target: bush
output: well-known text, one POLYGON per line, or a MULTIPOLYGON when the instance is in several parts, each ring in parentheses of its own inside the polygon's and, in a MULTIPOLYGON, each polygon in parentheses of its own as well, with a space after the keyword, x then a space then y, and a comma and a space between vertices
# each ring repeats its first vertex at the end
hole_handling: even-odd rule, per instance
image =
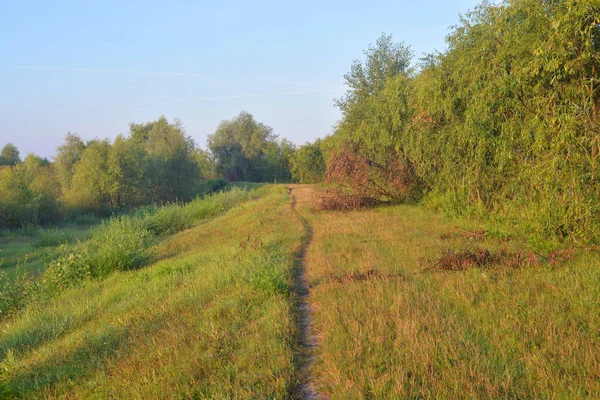
POLYGON ((209 180, 200 184, 197 191, 198 195, 201 196, 214 193, 225 188, 229 183, 224 179, 220 178, 221 179, 215 179, 209 180))
POLYGON ((33 293, 35 292, 37 287, 33 280, 23 271, 17 271, 12 277, 0 270, 0 320, 11 316, 16 312, 24 307, 33 293))
POLYGON ((89 263, 91 275, 97 277, 103 277, 116 270, 128 270, 137 268, 143 265, 147 260, 148 256, 145 250, 146 245, 151 236, 150 232, 146 228, 144 221, 138 218, 116 217, 102 223, 94 232, 89 242, 87 259, 89 263))
POLYGON ((78 286, 82 282, 91 277, 91 269, 85 253, 80 253, 72 251, 67 251, 65 246, 62 246, 64 255, 55 260, 53 260, 44 274, 42 281, 46 289, 53 293, 61 291, 65 289, 78 286))
POLYGON ((167 234, 173 234, 188 228, 192 226, 194 218, 191 215, 189 205, 187 206, 176 204, 170 204, 162 207, 146 218, 146 224, 148 229, 156 235, 167 234))

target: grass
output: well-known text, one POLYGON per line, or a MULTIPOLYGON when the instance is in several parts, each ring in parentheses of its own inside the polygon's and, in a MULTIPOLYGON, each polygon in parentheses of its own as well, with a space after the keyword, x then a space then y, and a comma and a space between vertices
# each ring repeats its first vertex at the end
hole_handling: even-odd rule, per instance
MULTIPOLYGON (((530 245, 506 232, 488 228, 486 234, 462 235, 462 230, 478 232, 486 227, 472 221, 447 218, 423 207, 402 205, 350 212, 316 212, 312 206, 321 187, 295 184, 296 208, 314 233, 306 251, 305 266, 314 318, 313 329, 319 343, 308 375, 313 387, 329 398, 596 398, 600 397, 600 285, 600 259, 595 252, 578 252, 575 258, 561 265, 544 264, 519 268, 495 265, 461 271, 422 270, 446 250, 527 251, 530 245)), ((305 373, 298 365, 299 348, 293 270, 305 229, 292 211, 285 187, 268 185, 249 191, 231 192, 182 205, 173 205, 161 215, 156 210, 134 217, 156 235, 144 247, 153 257, 132 270, 118 269, 102 279, 86 279, 80 286, 64 288, 49 300, 32 302, 12 318, 3 320, 0 330, 0 398, 291 398, 305 373)), ((14 252, 37 251, 51 247, 24 247, 14 252)), ((16 237, 3 236, 1 240, 17 241, 16 237)), ((29 291, 26 281, 18 290, 29 291)))
POLYGON ((0 394, 22 398, 173 398, 286 398, 294 384, 293 339, 295 333, 290 290, 293 255, 301 234, 301 225, 290 224, 292 216, 285 187, 272 187, 263 190, 262 196, 193 228, 163 239, 154 249, 159 261, 145 268, 133 271, 117 271, 101 281, 91 281, 79 288, 67 290, 47 304, 33 304, 17 317, 5 323, 0 338, 1 379, 0 394))
POLYGON ((441 236, 453 231, 454 224, 471 231, 483 228, 472 222, 448 219, 417 206, 399 206, 352 212, 314 212, 311 205, 316 195, 312 187, 302 186, 295 189, 300 210, 313 227, 314 237, 307 255, 307 275, 311 288, 311 301, 315 310, 315 329, 322 338, 311 373, 320 392, 332 398, 595 398, 600 395, 600 311, 598 303, 600 296, 600 262, 597 254, 580 254, 577 259, 562 266, 514 269, 499 266, 458 272, 439 271, 420 273, 423 259, 439 257, 442 250, 474 247, 522 249, 527 245, 517 240, 506 242, 491 235, 476 243, 459 235, 443 240, 441 236))
POLYGON ((50 261, 58 256, 61 252, 60 245, 65 244, 72 248, 76 247, 79 243, 88 239, 91 235, 90 226, 64 226, 66 227, 45 229, 39 228, 34 228, 19 230, 2 232, 0 236, 0 270, 11 276, 18 271, 38 274, 43 271, 50 261))

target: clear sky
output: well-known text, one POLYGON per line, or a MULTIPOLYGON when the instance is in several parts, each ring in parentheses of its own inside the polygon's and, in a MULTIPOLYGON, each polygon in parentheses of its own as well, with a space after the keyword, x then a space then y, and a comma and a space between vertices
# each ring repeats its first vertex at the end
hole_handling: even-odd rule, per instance
POLYGON ((393 34, 394 41, 403 41, 412 47, 416 56, 435 50, 443 51, 448 27, 457 23, 459 14, 473 8, 479 1, 470 0, 372 1, 339 0, 301 1, 130 1, 0 0, 0 146, 12 141, 24 156, 31 151, 42 156, 52 156, 68 131, 79 133, 84 139, 114 137, 120 133, 127 133, 129 122, 148 122, 164 115, 170 120, 178 118, 198 144, 205 148, 207 135, 213 132, 221 120, 234 118, 242 109, 252 113, 257 120, 273 127, 275 133, 298 144, 325 136, 341 116, 332 101, 344 93, 343 78, 353 59, 362 58, 362 52, 384 32, 393 34))

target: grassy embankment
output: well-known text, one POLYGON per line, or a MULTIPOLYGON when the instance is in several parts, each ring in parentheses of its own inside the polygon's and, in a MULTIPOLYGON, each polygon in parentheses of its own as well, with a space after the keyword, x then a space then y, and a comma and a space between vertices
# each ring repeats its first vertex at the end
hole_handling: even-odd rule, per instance
POLYGON ((2 323, 0 339, 0 395, 27 398, 204 398, 208 397, 229 398, 286 397, 293 387, 296 374, 294 363, 294 342, 295 328, 290 289, 294 254, 302 234, 302 226, 294 219, 289 206, 289 198, 284 187, 272 186, 258 191, 251 200, 221 216, 207 220, 192 228, 160 240, 153 248, 155 263, 137 270, 114 272, 104 279, 88 281, 81 287, 64 291, 48 302, 33 303, 15 317, 2 323))
MULTIPOLYGON (((525 266, 517 269, 496 265, 460 271, 423 270, 422 259, 436 259, 444 249, 525 249, 522 240, 455 234, 454 225, 472 231, 482 228, 474 222, 451 220, 417 206, 398 206, 344 213, 313 211, 314 186, 294 186, 298 209, 314 233, 306 254, 306 276, 311 286, 309 300, 313 305, 314 330, 321 338, 310 373, 311 385, 330 398, 549 398, 595 398, 600 392, 600 309, 600 263, 597 255, 582 253, 564 265, 525 266)), ((288 398, 304 371, 297 371, 297 332, 294 321, 294 295, 290 293, 295 252, 300 248, 303 227, 293 214, 284 187, 260 188, 262 196, 173 236, 159 236, 152 250, 155 262, 138 270, 112 273, 104 279, 87 281, 82 287, 65 290, 48 302, 33 303, 13 318, 2 322, 0 334, 0 395, 28 398, 187 398, 288 398)), ((173 218, 167 210, 155 217, 155 229, 173 218)))
POLYGON ((452 234, 454 225, 472 231, 482 228, 469 221, 453 221, 420 207, 398 206, 346 213, 311 211, 315 195, 313 187, 302 186, 295 189, 299 210, 311 223, 314 235, 306 261, 315 321, 314 325, 322 340, 311 372, 317 389, 332 398, 598 398, 600 393, 600 258, 595 254, 578 254, 574 260, 559 266, 545 265, 515 269, 499 265, 460 271, 430 271, 421 273, 421 259, 438 259, 443 249, 522 249, 524 243, 516 239, 505 241, 488 236, 476 240, 468 235, 452 234))

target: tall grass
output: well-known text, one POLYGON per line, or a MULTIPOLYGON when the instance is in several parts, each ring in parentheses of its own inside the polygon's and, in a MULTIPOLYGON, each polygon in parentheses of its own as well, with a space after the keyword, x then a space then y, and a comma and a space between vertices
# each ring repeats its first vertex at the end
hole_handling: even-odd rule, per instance
POLYGON ((136 218, 118 217, 110 219, 108 222, 103 222, 94 232, 87 245, 87 251, 86 260, 89 264, 91 268, 91 274, 96 277, 103 277, 117 270, 128 270, 141 267, 145 262, 148 257, 145 250, 151 236, 143 221, 136 218))
POLYGON ((600 384, 597 373, 600 362, 600 315, 598 311, 600 260, 597 253, 583 254, 562 265, 526 266, 511 268, 499 265, 454 272, 425 270, 424 260, 438 260, 443 250, 485 248, 491 251, 529 249, 529 243, 492 232, 480 237, 448 233, 456 232, 455 225, 467 231, 476 231, 485 227, 471 220, 449 219, 419 207, 399 206, 352 212, 311 212, 310 206, 314 193, 307 189, 296 192, 300 209, 312 225, 315 234, 307 253, 306 266, 315 314, 315 332, 321 338, 312 372, 317 388, 331 398, 599 398, 600 384))
MULTIPOLYGON (((104 278, 113 272, 140 268, 151 262, 152 256, 149 246, 161 236, 174 234, 193 226, 202 220, 214 217, 233 208, 253 196, 260 196, 260 192, 251 195, 246 189, 232 188, 231 190, 212 194, 185 204, 172 204, 157 208, 145 207, 137 213, 115 217, 103 221, 91 230, 90 238, 76 249, 70 249, 64 246, 58 252, 57 257, 48 262, 48 266, 39 281, 30 274, 23 273, 13 277, 6 274, 1 277, 0 296, 5 299, 0 302, 0 319, 13 314, 22 309, 32 300, 48 299, 64 289, 78 286, 89 279, 104 278)), ((72 241, 74 235, 64 230, 42 230, 36 228, 26 234, 31 234, 33 247, 52 247, 72 241)))
POLYGON ((102 280, 91 280, 84 286, 67 289, 47 303, 38 303, 4 324, 0 340, 0 396, 25 398, 288 398, 295 381, 293 349, 294 325, 291 304, 289 273, 301 229, 292 217, 285 188, 271 186, 259 200, 242 204, 225 214, 173 236, 161 238, 155 245, 160 260, 142 269, 115 272, 102 280))

